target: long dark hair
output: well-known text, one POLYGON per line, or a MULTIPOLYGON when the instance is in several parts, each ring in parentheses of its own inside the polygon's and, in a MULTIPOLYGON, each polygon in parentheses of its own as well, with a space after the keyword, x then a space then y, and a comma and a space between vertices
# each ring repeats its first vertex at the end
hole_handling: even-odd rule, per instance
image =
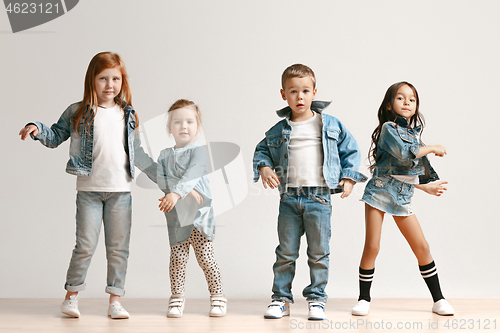
POLYGON ((395 121, 398 115, 393 110, 393 104, 398 91, 402 86, 407 85, 412 89, 416 100, 416 107, 415 114, 411 117, 408 125, 411 127, 422 125, 422 130, 425 123, 423 117, 419 112, 419 99, 417 90, 413 85, 405 81, 395 83, 388 88, 378 111, 379 124, 371 135, 372 140, 368 157, 370 164, 369 170, 373 173, 377 159, 377 151, 381 130, 384 123, 388 121, 395 121))

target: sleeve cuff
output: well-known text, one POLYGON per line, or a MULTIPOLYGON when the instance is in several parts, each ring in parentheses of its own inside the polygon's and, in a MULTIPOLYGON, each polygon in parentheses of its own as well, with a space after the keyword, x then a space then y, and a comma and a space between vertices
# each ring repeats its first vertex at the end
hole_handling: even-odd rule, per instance
POLYGON ((343 171, 342 169, 341 179, 350 179, 356 182, 364 182, 368 179, 366 176, 359 172, 355 170, 351 169, 344 169, 343 171))
POLYGON ((264 161, 261 161, 257 163, 254 168, 254 177, 253 181, 256 182, 258 181, 260 176, 258 171, 260 167, 267 166, 271 168, 274 168, 268 162, 264 161))

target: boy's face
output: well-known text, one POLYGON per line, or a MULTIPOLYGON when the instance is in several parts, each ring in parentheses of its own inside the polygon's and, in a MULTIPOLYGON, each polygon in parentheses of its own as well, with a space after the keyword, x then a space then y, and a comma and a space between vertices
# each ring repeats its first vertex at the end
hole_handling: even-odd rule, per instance
POLYGON ((295 121, 298 120, 307 120, 302 118, 308 118, 312 113, 310 108, 313 100, 315 99, 316 91, 311 77, 294 77, 286 80, 284 89, 280 90, 283 100, 286 100, 292 111, 291 120, 295 121))

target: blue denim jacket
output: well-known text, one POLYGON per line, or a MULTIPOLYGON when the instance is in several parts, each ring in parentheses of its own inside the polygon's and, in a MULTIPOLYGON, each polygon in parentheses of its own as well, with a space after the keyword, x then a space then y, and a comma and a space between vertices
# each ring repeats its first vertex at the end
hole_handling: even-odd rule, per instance
POLYGON ((165 212, 168 229, 170 246, 185 242, 190 236, 194 227, 209 240, 213 240, 215 236, 216 221, 214 215, 212 196, 209 184, 208 173, 209 157, 207 148, 195 142, 186 147, 177 149, 169 148, 162 150, 158 159, 157 175, 158 183, 158 187, 166 194, 174 192, 181 196, 174 208, 171 212, 165 212), (192 198, 188 195, 194 188, 203 198, 203 202, 199 204, 192 198))
MULTIPOLYGON (((90 176, 92 171, 93 149, 93 131, 94 127, 92 123, 88 131, 85 131, 83 121, 78 125, 78 130, 80 137, 74 130, 72 123, 72 117, 80 105, 80 102, 70 105, 63 113, 60 117, 57 123, 53 124, 50 128, 40 122, 29 123, 38 126, 39 133, 35 136, 31 135, 33 139, 38 141, 45 146, 51 148, 56 148, 70 137, 70 157, 66 169, 67 173, 79 176, 90 176)), ((129 157, 130 167, 129 171, 132 178, 134 178, 134 164, 145 173, 151 179, 156 183, 156 163, 144 152, 139 138, 136 134, 135 110, 127 105, 124 110, 128 141, 127 152, 129 157)))
MULTIPOLYGON (((322 139, 324 156, 323 169, 323 174, 327 185, 330 189, 330 193, 339 193, 343 191, 342 187, 338 185, 341 179, 351 179, 356 182, 364 182, 368 178, 358 171, 361 159, 359 148, 355 139, 337 118, 321 112, 331 103, 322 101, 313 101, 310 109, 321 115, 323 124, 322 139)), ((258 182, 259 176, 258 169, 263 166, 268 166, 274 169, 279 178, 280 183, 279 188, 280 193, 286 192, 288 188, 287 181, 288 157, 288 148, 292 127, 288 124, 287 119, 283 119, 266 132, 265 137, 256 147, 253 160, 254 176, 254 182, 258 182)), ((291 108, 289 106, 277 111, 278 116, 290 118, 291 112, 291 108)))
POLYGON ((424 184, 440 179, 431 165, 426 155, 418 159, 415 157, 419 154, 420 147, 424 146, 419 137, 421 127, 411 128, 408 126, 408 122, 406 118, 398 116, 394 122, 387 122, 382 125, 377 151, 377 159, 373 174, 376 175, 418 175, 420 184, 424 184))

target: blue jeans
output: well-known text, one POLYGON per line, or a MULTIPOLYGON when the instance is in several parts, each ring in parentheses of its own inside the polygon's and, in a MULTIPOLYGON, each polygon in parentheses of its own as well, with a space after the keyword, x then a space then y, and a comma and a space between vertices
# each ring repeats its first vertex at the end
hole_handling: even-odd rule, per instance
POLYGON ((104 227, 107 263, 107 281, 106 292, 115 295, 124 296, 124 286, 128 260, 131 223, 131 192, 100 192, 78 191, 76 202, 77 209, 76 216, 76 243, 67 273, 65 289, 71 292, 77 292, 85 289, 85 280, 90 263, 98 242, 102 222, 104 227))
POLYGON ((303 291, 303 295, 309 301, 326 302, 328 297, 325 291, 329 272, 329 245, 331 234, 331 201, 329 188, 320 187, 288 188, 288 192, 281 194, 278 222, 278 230, 279 244, 276 250, 276 261, 273 266, 274 278, 272 299, 286 300, 293 303, 293 295, 291 291, 292 283, 295 273, 295 262, 298 257, 301 237, 305 232, 308 246, 307 251, 311 283, 303 291))

